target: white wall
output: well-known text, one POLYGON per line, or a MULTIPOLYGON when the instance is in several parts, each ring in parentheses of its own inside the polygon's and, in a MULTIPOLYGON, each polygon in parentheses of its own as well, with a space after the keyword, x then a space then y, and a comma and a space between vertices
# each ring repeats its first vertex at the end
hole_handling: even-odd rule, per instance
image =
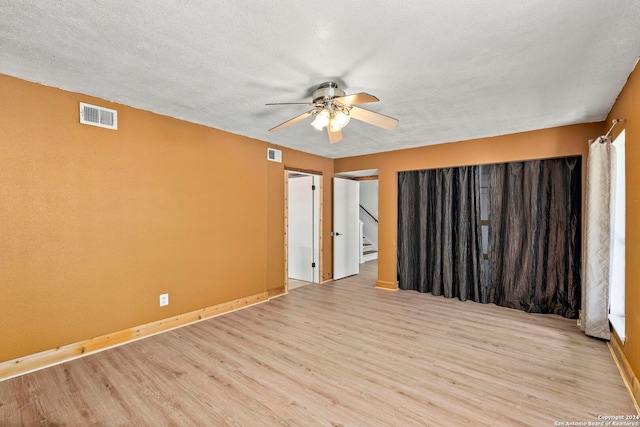
MULTIPOLYGON (((360 204, 378 220, 378 180, 365 180, 360 182, 360 204)), ((364 235, 378 248, 378 227, 376 222, 372 220, 367 214, 360 212, 360 219, 364 224, 364 235)))
POLYGON ((378 180, 365 180, 360 182, 360 204, 366 209, 377 219, 378 217, 378 180))

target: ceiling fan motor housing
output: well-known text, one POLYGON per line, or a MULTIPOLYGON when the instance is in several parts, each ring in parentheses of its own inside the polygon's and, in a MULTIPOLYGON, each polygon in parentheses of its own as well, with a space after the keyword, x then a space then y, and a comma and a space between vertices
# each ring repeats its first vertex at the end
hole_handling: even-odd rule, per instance
POLYGON ((332 82, 325 82, 320 85, 313 93, 313 102, 317 103, 330 100, 334 98, 339 97, 345 96, 345 92, 341 89, 339 87, 336 83, 332 82))

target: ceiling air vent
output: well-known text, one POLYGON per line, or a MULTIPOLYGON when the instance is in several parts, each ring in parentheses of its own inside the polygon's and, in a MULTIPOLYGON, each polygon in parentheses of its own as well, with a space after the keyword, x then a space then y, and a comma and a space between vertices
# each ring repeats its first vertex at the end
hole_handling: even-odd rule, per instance
POLYGON ((80 123, 116 130, 117 130, 117 111, 80 102, 80 123))
POLYGON ((282 163, 282 151, 271 148, 267 148, 267 159, 270 161, 282 163))

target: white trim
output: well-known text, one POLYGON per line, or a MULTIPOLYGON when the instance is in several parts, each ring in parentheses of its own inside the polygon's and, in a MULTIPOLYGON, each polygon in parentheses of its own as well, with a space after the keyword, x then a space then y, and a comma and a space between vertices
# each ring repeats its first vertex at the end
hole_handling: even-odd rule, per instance
POLYGON ((626 253, 625 231, 626 227, 625 172, 625 130, 621 131, 611 145, 613 165, 611 177, 611 255, 610 272, 609 311, 609 321, 623 343, 625 339, 625 263, 626 253))
POLYGON ((625 330, 625 317, 611 314, 609 314, 608 318, 613 328, 620 339, 621 343, 624 344, 626 339, 625 330))

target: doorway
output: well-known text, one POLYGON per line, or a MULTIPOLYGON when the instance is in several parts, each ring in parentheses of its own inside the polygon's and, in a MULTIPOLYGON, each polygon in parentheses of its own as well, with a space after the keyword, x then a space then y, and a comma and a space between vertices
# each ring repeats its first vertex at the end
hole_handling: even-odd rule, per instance
POLYGON ((321 186, 322 176, 310 173, 286 170, 285 188, 286 248, 286 264, 285 268, 287 279, 287 291, 313 283, 319 283, 320 259, 321 199, 321 186))
POLYGON ((360 274, 361 267, 368 271, 377 272, 378 242, 378 169, 345 172, 341 172, 334 178, 333 195, 333 231, 334 269, 334 280, 353 275, 360 274))

